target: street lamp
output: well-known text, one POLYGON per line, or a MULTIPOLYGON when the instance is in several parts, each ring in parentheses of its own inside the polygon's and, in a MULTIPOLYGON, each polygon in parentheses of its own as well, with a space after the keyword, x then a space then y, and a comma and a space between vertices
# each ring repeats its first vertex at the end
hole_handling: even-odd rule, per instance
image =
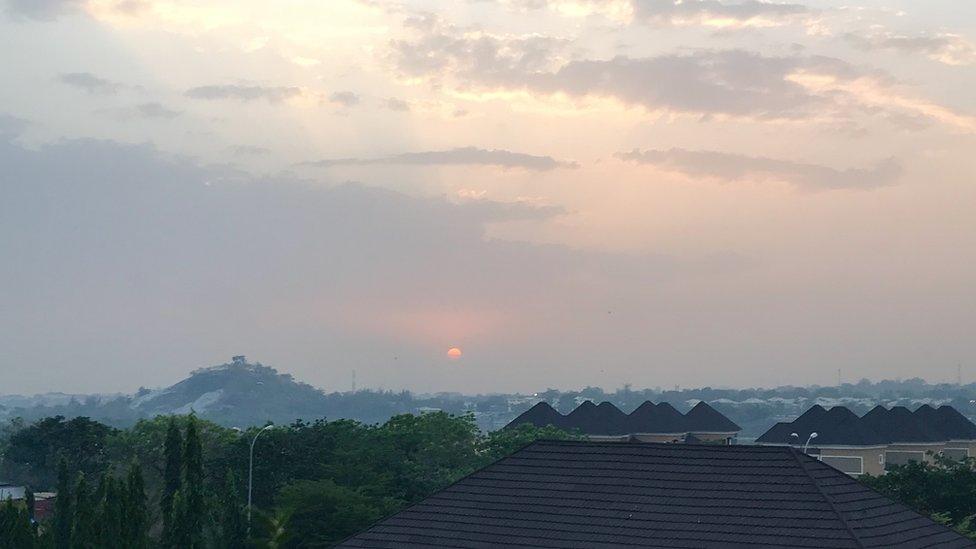
POLYGON ((804 453, 807 453, 807 451, 811 441, 818 436, 818 432, 811 432, 804 446, 804 453))
POLYGON ((797 443, 799 442, 799 434, 795 432, 789 434, 790 437, 791 445, 794 438, 795 438, 797 443))
POLYGON ((250 536, 251 520, 252 498, 253 474, 253 457, 255 444, 261 433, 272 428, 274 424, 268 424, 257 432, 250 445, 249 462, 248 488, 247 511, 247 524, 248 536, 250 536))

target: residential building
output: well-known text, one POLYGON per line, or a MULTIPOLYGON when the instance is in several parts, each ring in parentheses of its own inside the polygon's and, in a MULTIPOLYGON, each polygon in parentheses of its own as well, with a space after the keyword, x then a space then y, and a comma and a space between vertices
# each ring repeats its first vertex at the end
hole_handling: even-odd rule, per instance
POLYGON ((667 403, 655 404, 649 401, 645 402, 628 415, 611 403, 604 402, 597 405, 590 401, 585 401, 567 415, 561 414, 545 402, 540 402, 510 422, 506 428, 528 423, 540 427, 550 425, 570 431, 577 431, 588 436, 592 440, 617 441, 665 442, 675 443, 690 442, 732 444, 741 430, 739 426, 704 402, 700 402, 684 415, 667 403))
POLYGON ((0 481, 0 502, 6 501, 7 499, 20 500, 25 497, 26 488, 24 486, 16 485, 8 482, 0 481))
POLYGON ((539 441, 474 473, 341 543, 339 547, 380 548, 443 547, 489 548, 500 547, 575 548, 612 547, 705 548, 787 547, 826 548, 951 548, 976 547, 974 543, 954 531, 887 498, 834 469, 790 446, 703 445, 577 441, 539 441))
POLYGON ((938 455, 959 459, 976 454, 976 426, 951 406, 942 406, 937 409, 924 405, 913 412, 904 407, 886 408, 880 405, 860 417, 844 407, 837 406, 827 410, 820 406, 813 406, 792 422, 778 423, 757 439, 757 445, 786 445, 801 448, 832 466, 854 476, 862 474, 881 475, 888 468, 914 461, 931 461, 938 455))

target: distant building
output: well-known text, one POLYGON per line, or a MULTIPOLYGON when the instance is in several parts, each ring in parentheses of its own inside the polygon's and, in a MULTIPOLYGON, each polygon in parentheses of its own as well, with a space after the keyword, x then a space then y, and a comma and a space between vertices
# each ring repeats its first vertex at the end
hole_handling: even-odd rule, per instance
POLYGON ((861 417, 844 407, 836 406, 828 410, 816 404, 792 422, 778 423, 757 439, 757 445, 786 445, 804 448, 822 461, 851 475, 869 474, 879 475, 892 466, 905 464, 911 461, 931 461, 936 454, 958 459, 976 455, 976 425, 950 406, 942 406, 937 409, 924 405, 913 412, 904 407, 888 408, 877 406, 861 417))
POLYGON ((667 403, 655 404, 649 401, 645 402, 630 414, 626 414, 608 401, 598 405, 586 400, 566 416, 561 414, 545 402, 540 402, 510 422, 505 428, 514 427, 526 423, 541 427, 550 425, 569 431, 578 431, 592 440, 679 443, 687 442, 733 444, 741 428, 736 424, 704 402, 700 402, 684 415, 667 403))
POLYGON ((23 486, 15 485, 11 483, 0 481, 0 502, 6 501, 7 499, 20 500, 25 498, 26 488, 23 486))
POLYGON ((901 549, 927 547, 950 548, 974 547, 973 542, 791 447, 734 446, 639 443, 626 444, 585 441, 538 441, 472 474, 339 544, 346 548, 497 547, 580 548, 603 547, 714 548, 742 547, 873 548, 901 549))

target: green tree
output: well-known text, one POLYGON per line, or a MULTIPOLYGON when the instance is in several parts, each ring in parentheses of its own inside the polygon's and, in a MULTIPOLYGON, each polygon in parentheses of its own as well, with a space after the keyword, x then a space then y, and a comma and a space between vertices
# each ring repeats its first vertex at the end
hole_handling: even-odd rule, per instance
POLYGON ((37 540, 26 509, 22 509, 15 505, 12 500, 8 499, 0 505, 0 549, 31 549, 36 546, 37 540))
POLYGON ((88 489, 84 474, 80 473, 74 489, 74 500, 73 504, 74 516, 70 547, 74 549, 93 549, 98 547, 98 533, 97 529, 95 507, 97 503, 88 489))
POLYGON ((133 460, 130 466, 124 486, 122 515, 123 517, 122 538, 127 549, 145 549, 148 545, 149 516, 143 476, 141 466, 137 460, 133 460))
POLYGON ((74 518, 73 497, 70 485, 70 475, 66 459, 61 458, 58 464, 57 483, 57 492, 54 515, 54 549, 70 549, 74 518))
POLYGON ((894 467, 884 475, 877 477, 866 476, 861 479, 864 483, 885 495, 922 513, 941 519, 950 526, 968 528, 976 511, 976 460, 969 458, 962 460, 949 459, 942 456, 935 456, 933 462, 910 462, 905 465, 894 467))
POLYGON ((123 533, 123 511, 122 507, 123 501, 119 484, 113 476, 107 475, 103 478, 99 492, 101 497, 96 496, 98 520, 97 524, 100 542, 99 547, 110 549, 124 549, 122 533, 123 533))
POLYGON ((236 549, 246 546, 246 527, 239 485, 233 471, 228 470, 225 476, 225 485, 220 498, 219 533, 217 546, 224 549, 236 549))
POLYGON ((285 486, 278 496, 278 507, 288 519, 284 527, 288 534, 287 540, 283 542, 283 547, 324 547, 329 546, 363 529, 384 516, 389 510, 381 502, 348 488, 338 486, 331 480, 302 480, 285 486))
POLYGON ((114 429, 85 417, 77 417, 67 421, 62 415, 43 419, 12 434, 5 450, 4 460, 23 467, 19 475, 24 483, 33 486, 47 488, 55 484, 58 461, 64 457, 70 470, 83 472, 91 478, 97 478, 105 469, 108 463, 107 443, 114 429))
POLYGON ((162 541, 164 546, 171 547, 176 537, 173 532, 176 512, 174 502, 175 496, 181 487, 183 463, 183 439, 175 416, 169 418, 165 440, 164 455, 165 463, 163 475, 163 483, 160 501, 160 511, 162 515, 163 524, 162 541))
POLYGON ((189 549, 201 546, 203 537, 203 519, 205 512, 203 488, 204 476, 202 446, 195 417, 191 415, 188 419, 183 455, 184 473, 182 488, 184 499, 185 508, 181 514, 181 518, 184 522, 183 527, 188 543, 182 547, 189 549))
POLYGON ((34 524, 35 518, 35 514, 36 502, 35 495, 32 489, 31 490, 28 486, 25 493, 25 508, 27 512, 30 522, 34 524))

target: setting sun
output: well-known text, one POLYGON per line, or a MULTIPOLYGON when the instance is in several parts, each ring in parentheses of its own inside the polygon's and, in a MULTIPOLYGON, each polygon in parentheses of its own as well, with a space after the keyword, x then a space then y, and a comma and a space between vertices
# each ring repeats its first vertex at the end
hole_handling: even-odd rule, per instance
POLYGON ((453 359, 458 359, 462 356, 462 352, 459 348, 455 347, 453 347, 447 351, 447 354, 448 358, 453 359))

